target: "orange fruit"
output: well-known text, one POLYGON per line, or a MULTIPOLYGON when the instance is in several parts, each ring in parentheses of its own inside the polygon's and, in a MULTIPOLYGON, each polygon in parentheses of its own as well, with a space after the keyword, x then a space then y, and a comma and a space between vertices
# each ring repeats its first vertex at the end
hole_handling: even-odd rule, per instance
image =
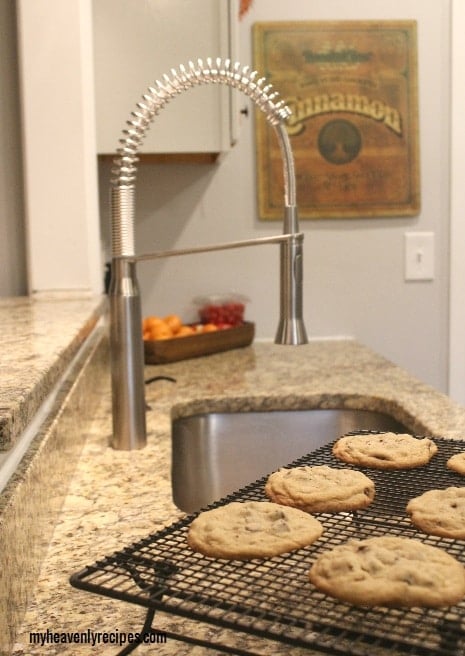
POLYGON ((148 334, 150 335, 150 339, 152 340, 169 339, 173 337, 173 333, 167 324, 162 321, 162 322, 151 325, 148 330, 148 334))
POLYGON ((191 335, 195 334, 195 330, 190 326, 184 325, 183 324, 175 335, 175 337, 182 337, 191 335))
POLYGON ((202 332, 208 333, 209 332, 214 332, 218 330, 218 328, 215 324, 211 323, 208 323, 203 325, 202 332))
POLYGON ((166 316, 165 316, 163 320, 170 328, 173 334, 176 334, 182 326, 182 322, 179 316, 175 314, 170 314, 166 316))
POLYGON ((149 316, 145 318, 144 317, 142 324, 143 331, 144 330, 149 330, 152 326, 156 325, 160 325, 159 324, 164 321, 160 318, 156 316, 149 316))

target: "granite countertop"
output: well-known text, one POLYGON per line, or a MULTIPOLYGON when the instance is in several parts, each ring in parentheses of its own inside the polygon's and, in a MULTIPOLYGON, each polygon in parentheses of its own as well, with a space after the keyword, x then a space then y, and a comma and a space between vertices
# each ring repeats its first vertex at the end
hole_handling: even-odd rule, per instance
POLYGON ((0 389, 0 450, 10 448, 25 428, 73 358, 81 345, 92 330, 101 316, 106 303, 105 297, 67 297, 59 298, 51 296, 39 301, 29 297, 0 298, 0 324, 2 328, 0 335, 2 378, 0 389))
MULTIPOLYGON (((229 352, 167 365, 147 367, 146 376, 165 375, 174 377, 177 382, 159 381, 147 386, 148 418, 148 444, 143 450, 130 452, 113 451, 108 445, 111 428, 109 378, 99 391, 99 404, 85 437, 85 443, 30 604, 13 655, 24 656, 64 654, 71 656, 82 656, 95 653, 112 655, 118 652, 116 646, 65 644, 31 645, 29 639, 30 632, 51 630, 56 632, 107 631, 139 631, 146 613, 143 608, 74 589, 68 583, 70 574, 172 522, 183 515, 172 503, 170 483, 170 418, 211 410, 298 409, 316 407, 342 407, 370 409, 388 413, 417 433, 462 439, 465 435, 465 409, 365 347, 353 341, 324 340, 299 347, 284 347, 263 343, 229 352)), ((187 655, 206 656, 217 652, 169 640, 155 647, 140 646, 134 654, 187 655)), ((262 641, 230 634, 224 640, 238 649, 248 644, 255 653, 279 655, 292 653, 296 656, 310 652, 276 645, 269 647, 262 641)), ((199 635, 199 626, 186 619, 159 615, 156 629, 199 635)), ((202 635, 207 638, 221 634, 220 629, 206 628, 202 635)))

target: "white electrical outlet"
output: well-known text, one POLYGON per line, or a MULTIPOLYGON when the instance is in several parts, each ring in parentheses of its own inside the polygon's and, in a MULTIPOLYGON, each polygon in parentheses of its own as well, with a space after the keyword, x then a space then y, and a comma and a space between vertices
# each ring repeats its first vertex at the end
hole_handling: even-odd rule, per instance
POLYGON ((405 234, 405 280, 434 280, 434 232, 409 232, 405 234))

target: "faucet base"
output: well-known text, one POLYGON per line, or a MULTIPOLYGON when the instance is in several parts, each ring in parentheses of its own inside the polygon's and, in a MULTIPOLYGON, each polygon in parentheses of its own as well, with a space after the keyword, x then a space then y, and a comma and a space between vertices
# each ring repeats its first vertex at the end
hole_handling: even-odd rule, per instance
POLYGON ((135 264, 115 257, 112 262, 112 279, 110 289, 110 343, 112 386, 113 432, 109 445, 118 450, 130 450, 143 448, 146 444, 146 419, 144 373, 144 356, 142 335, 140 298, 135 271, 135 264))
POLYGON ((304 323, 302 319, 285 319, 280 321, 276 334, 275 343, 283 345, 300 345, 308 343, 308 339, 304 323))

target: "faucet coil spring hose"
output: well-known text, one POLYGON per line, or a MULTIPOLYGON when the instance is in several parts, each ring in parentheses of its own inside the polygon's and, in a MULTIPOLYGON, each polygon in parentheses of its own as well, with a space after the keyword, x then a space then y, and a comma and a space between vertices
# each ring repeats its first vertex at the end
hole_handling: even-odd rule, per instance
POLYGON ((165 74, 162 81, 156 80, 153 86, 149 87, 131 114, 123 133, 112 170, 111 187, 112 215, 112 251, 114 257, 134 255, 134 186, 137 170, 138 152, 153 119, 165 106, 169 101, 184 91, 197 86, 215 83, 230 86, 246 94, 265 115, 267 120, 276 130, 284 162, 285 204, 292 207, 296 205, 294 163, 286 132, 281 126, 291 114, 290 110, 279 96, 259 73, 239 63, 228 60, 207 58, 205 62, 200 58, 195 65, 191 60, 187 66, 181 65, 178 70, 172 68, 171 75, 165 74))
POLYGON ((226 84, 241 91, 253 100, 256 105, 263 111, 271 124, 276 125, 287 119, 292 114, 282 99, 277 101, 279 94, 271 91, 272 84, 265 85, 266 77, 258 78, 258 71, 251 71, 249 66, 242 67, 239 62, 232 63, 229 59, 224 60, 217 58, 214 62, 208 57, 206 64, 199 58, 196 65, 190 61, 187 68, 182 64, 178 70, 171 69, 171 77, 165 74, 162 81, 157 80, 154 86, 149 88, 137 105, 137 110, 132 112, 127 129, 123 131, 124 138, 119 141, 123 145, 118 150, 119 158, 115 159, 116 167, 111 171, 114 175, 111 182, 116 186, 131 184, 135 181, 137 152, 153 119, 170 100, 182 92, 196 86, 212 83, 226 84))

